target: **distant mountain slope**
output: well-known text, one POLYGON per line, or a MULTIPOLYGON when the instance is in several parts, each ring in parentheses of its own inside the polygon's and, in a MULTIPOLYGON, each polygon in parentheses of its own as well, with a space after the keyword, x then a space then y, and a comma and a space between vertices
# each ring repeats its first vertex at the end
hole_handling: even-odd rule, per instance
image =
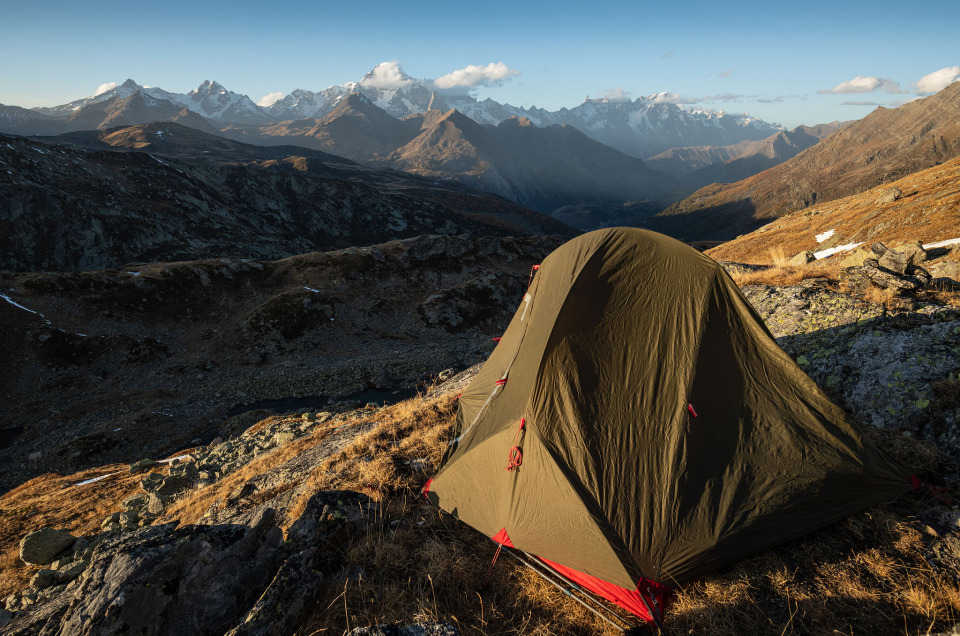
MULTIPOLYGON (((466 202, 462 213, 430 200, 397 194, 397 182, 408 184, 407 194, 415 191, 417 179, 396 173, 364 181, 362 177, 378 173, 339 159, 327 165, 323 155, 302 149, 295 155, 273 148, 274 157, 240 161, 230 149, 210 150, 210 158, 179 159, 176 138, 184 138, 184 158, 199 150, 203 141, 220 142, 214 137, 174 124, 161 124, 136 131, 106 131, 96 144, 139 149, 126 151, 81 149, 9 137, 0 137, 0 268, 20 271, 93 269, 137 261, 169 261, 205 257, 278 258, 311 251, 359 245, 424 234, 451 234, 469 231, 481 235, 519 234, 524 231, 517 221, 538 229, 571 231, 552 219, 505 205, 498 207, 483 195, 471 200, 469 190, 446 190, 445 195, 466 202), (377 180, 395 185, 394 192, 376 187, 377 180)), ((252 158, 257 148, 244 149, 252 158)))
POLYGON ((936 95, 912 102, 895 109, 879 108, 865 118, 847 126, 786 162, 747 179, 728 185, 713 185, 703 188, 650 220, 650 227, 689 239, 725 239, 749 232, 776 217, 820 203, 855 194, 949 160, 960 153, 960 81, 949 86, 936 95))
MULTIPOLYGON (((511 233, 552 234, 571 236, 573 229, 556 220, 496 195, 471 189, 457 182, 423 177, 402 172, 361 165, 339 156, 299 146, 286 145, 258 146, 207 134, 171 123, 165 124, 146 124, 109 130, 78 132, 44 140, 53 143, 67 143, 93 150, 143 150, 156 156, 199 164, 232 167, 240 165, 290 171, 299 175, 359 182, 372 187, 381 193, 415 198, 444 206, 482 223, 511 233)), ((312 137, 303 140, 312 143, 312 137)))
POLYGON ((853 195, 788 214, 755 231, 707 251, 714 259, 753 263, 769 263, 777 252, 789 256, 804 251, 819 251, 839 246, 880 241, 890 245, 910 241, 933 243, 960 237, 960 156, 946 163, 913 173, 899 180, 853 195), (882 196, 894 188, 900 189, 901 196, 895 200, 885 201, 882 196))
POLYGON ((598 143, 571 126, 552 126, 541 128, 522 118, 509 119, 496 126, 482 125, 457 111, 431 111, 397 120, 361 94, 354 93, 346 96, 325 118, 255 126, 234 126, 223 130, 227 136, 262 143, 291 139, 306 146, 342 155, 357 161, 388 167, 436 179, 459 181, 471 187, 495 193, 523 205, 546 213, 563 206, 586 203, 618 204, 632 200, 654 200, 654 208, 661 208, 679 186, 671 177, 647 168, 642 161, 598 143))
POLYGON ((744 141, 730 146, 705 146, 686 148, 673 148, 648 159, 646 163, 650 167, 678 177, 684 187, 695 190, 712 183, 730 183, 744 179, 790 159, 848 123, 834 122, 813 127, 800 126, 790 131, 780 131, 763 140, 757 141, 744 141))

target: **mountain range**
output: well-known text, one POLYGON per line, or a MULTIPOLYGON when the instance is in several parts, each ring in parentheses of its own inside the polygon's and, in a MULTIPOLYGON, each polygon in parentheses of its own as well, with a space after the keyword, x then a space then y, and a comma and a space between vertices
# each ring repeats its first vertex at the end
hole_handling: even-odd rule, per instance
POLYGON ((494 193, 545 214, 566 205, 589 203, 617 204, 630 200, 652 200, 656 210, 679 198, 675 193, 681 186, 670 176, 647 167, 644 162, 594 140, 569 125, 536 126, 527 118, 512 117, 496 125, 480 124, 455 109, 445 111, 433 110, 396 119, 359 92, 346 95, 332 112, 320 119, 308 119, 273 124, 225 126, 222 135, 256 144, 292 143, 336 154, 369 165, 387 167, 436 179, 454 180, 476 189, 494 193))
MULTIPOLYGON (((96 113, 105 111, 101 104, 118 98, 121 102, 138 93, 154 108, 160 109, 151 121, 165 121, 186 109, 210 121, 216 128, 225 123, 254 124, 322 118, 331 113, 347 94, 360 94, 395 118, 436 110, 443 112, 455 109, 480 124, 496 125, 513 117, 523 117, 540 127, 557 124, 573 126, 593 139, 634 157, 645 158, 675 147, 728 145, 746 141, 760 141, 781 130, 781 126, 745 115, 685 108, 667 102, 664 93, 630 100, 606 98, 588 99, 576 107, 550 111, 536 107, 524 108, 499 103, 490 99, 479 100, 468 94, 439 90, 426 80, 415 79, 403 73, 388 83, 381 80, 380 65, 360 80, 315 91, 297 89, 269 106, 258 106, 249 97, 228 90, 215 81, 206 81, 189 93, 172 93, 157 87, 144 87, 131 79, 98 94, 53 107, 26 110, 15 106, 0 106, 0 132, 16 134, 49 134, 116 125, 105 121, 95 122, 96 113)), ((125 123, 150 123, 144 120, 125 123)))

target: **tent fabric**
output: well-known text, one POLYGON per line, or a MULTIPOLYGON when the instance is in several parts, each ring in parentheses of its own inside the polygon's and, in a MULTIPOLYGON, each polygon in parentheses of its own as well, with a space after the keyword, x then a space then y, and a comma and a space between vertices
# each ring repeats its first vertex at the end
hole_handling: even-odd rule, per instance
POLYGON ((454 434, 446 461, 429 485, 428 496, 436 505, 492 538, 503 529, 516 547, 567 569, 631 591, 644 579, 669 586, 679 584, 912 489, 909 475, 865 437, 781 349, 729 276, 716 262, 679 241, 641 229, 613 228, 587 233, 564 244, 545 259, 493 353, 461 397, 454 434), (523 463, 507 471, 521 419, 525 424, 519 445, 523 463))

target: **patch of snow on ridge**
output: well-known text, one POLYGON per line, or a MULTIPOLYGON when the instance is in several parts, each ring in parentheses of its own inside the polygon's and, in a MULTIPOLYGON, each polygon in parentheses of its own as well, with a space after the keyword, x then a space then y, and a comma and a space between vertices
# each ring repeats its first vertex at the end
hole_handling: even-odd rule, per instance
POLYGON ((29 309, 21 305, 14 301, 8 296, 4 294, 0 294, 0 298, 2 298, 8 302, 16 307, 34 314, 43 316, 39 312, 29 309))
POLYGON ((818 244, 824 242, 835 234, 835 230, 831 229, 823 233, 816 235, 816 241, 818 244))
POLYGON ((926 244, 922 246, 925 249, 930 249, 934 248, 945 247, 949 245, 960 244, 960 238, 954 238, 934 243, 926 244))
POLYGON ((819 260, 833 255, 853 249, 863 244, 862 241, 858 243, 855 243, 838 246, 820 251, 814 253, 814 257, 819 260))
POLYGON ((85 480, 74 484, 74 486, 81 486, 96 482, 107 478, 113 475, 119 474, 121 471, 106 474, 96 477, 85 480))

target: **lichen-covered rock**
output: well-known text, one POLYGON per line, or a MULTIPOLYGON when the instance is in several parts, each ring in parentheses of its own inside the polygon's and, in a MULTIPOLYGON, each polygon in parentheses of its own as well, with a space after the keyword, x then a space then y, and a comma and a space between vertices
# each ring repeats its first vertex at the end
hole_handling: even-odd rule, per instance
POLYGON ((9 625, 6 633, 19 636, 68 635, 88 634, 92 625, 96 625, 96 633, 104 636, 129 633, 148 635, 171 634, 222 634, 232 628, 263 592, 282 562, 282 532, 274 523, 274 510, 264 508, 251 521, 250 526, 190 526, 175 529, 173 524, 155 526, 108 540, 98 546, 84 576, 9 625))
POLYGON ((24 537, 20 544, 20 558, 26 563, 36 565, 46 565, 52 563, 59 554, 74 544, 76 537, 65 531, 48 527, 31 532, 24 537))

